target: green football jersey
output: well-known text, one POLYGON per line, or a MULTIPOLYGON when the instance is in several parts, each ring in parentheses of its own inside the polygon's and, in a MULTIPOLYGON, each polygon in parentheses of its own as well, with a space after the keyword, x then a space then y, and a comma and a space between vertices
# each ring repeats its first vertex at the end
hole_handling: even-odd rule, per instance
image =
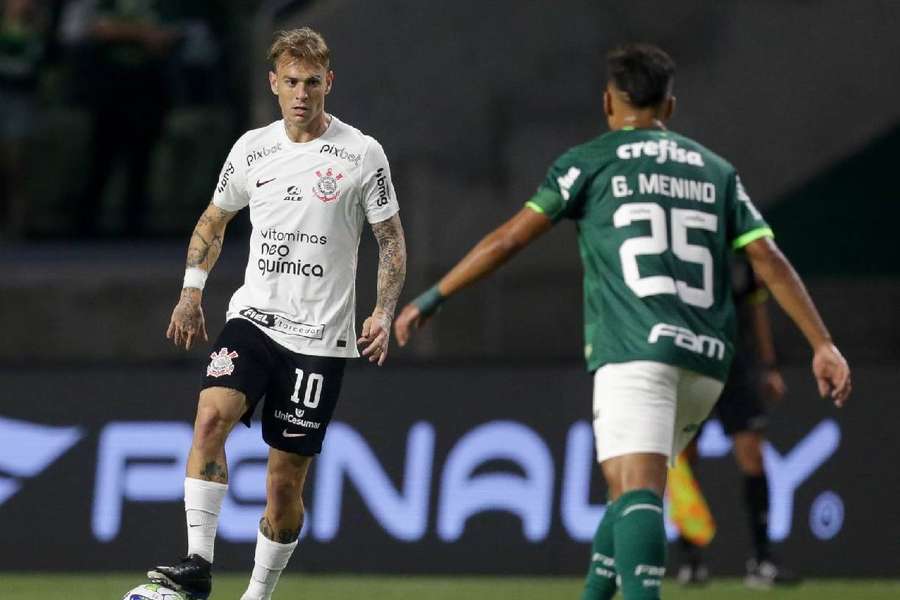
POLYGON ((550 217, 555 222, 563 218, 575 219, 584 271, 585 354, 589 371, 606 364, 638 360, 652 360, 688 369, 725 381, 734 352, 736 321, 731 289, 730 252, 773 233, 743 188, 735 169, 725 160, 694 141, 670 131, 651 129, 628 129, 607 133, 567 151, 552 165, 543 184, 527 206, 550 217))

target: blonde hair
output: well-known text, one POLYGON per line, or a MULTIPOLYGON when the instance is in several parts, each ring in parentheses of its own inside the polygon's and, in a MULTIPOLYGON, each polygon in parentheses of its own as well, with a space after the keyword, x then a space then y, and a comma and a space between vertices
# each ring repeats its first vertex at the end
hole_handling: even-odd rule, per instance
POLYGON ((282 56, 286 54, 295 60, 309 62, 327 69, 330 65, 330 51, 322 35, 308 27, 276 32, 272 45, 269 51, 269 59, 275 69, 282 56))

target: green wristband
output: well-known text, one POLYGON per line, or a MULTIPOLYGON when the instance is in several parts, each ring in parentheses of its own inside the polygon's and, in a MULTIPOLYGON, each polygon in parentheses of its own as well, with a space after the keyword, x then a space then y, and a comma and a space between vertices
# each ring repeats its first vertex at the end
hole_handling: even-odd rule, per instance
POLYGON ((413 300, 412 304, 418 308, 422 316, 430 316, 436 311, 445 298, 440 292, 437 285, 434 285, 425 292, 420 295, 413 300))

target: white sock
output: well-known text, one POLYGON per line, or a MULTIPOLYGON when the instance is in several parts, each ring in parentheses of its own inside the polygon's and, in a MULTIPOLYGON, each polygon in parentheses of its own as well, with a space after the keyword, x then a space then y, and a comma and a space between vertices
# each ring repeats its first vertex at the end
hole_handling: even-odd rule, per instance
POLYGON ((223 499, 227 491, 227 484, 213 482, 192 478, 186 478, 184 483, 185 495, 185 506, 188 540, 188 554, 197 554, 212 563, 214 554, 214 546, 219 514, 223 499))
POLYGON ((255 563, 248 587, 240 600, 270 600, 280 576, 287 564, 298 543, 298 539, 288 544, 279 543, 268 539, 261 532, 257 532, 257 543, 255 553, 255 563))

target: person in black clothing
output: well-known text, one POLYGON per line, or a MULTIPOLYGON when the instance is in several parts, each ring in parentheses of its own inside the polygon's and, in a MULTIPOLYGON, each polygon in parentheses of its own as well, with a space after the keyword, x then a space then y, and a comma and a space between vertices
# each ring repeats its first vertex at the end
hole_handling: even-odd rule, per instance
MULTIPOLYGON (((795 583, 799 580, 795 574, 775 562, 772 556, 768 531, 769 491, 762 454, 765 428, 767 424, 766 401, 781 401, 785 395, 786 386, 777 367, 770 322, 766 306, 768 291, 759 284, 748 261, 738 255, 733 262, 732 273, 733 292, 739 323, 738 345, 726 385, 715 409, 726 434, 732 438, 735 458, 744 480, 744 499, 753 545, 753 556, 747 561, 745 584, 755 588, 769 588, 774 585, 795 583)), ((684 584, 705 583, 709 572, 703 563, 700 548, 682 536, 678 540, 681 562, 677 577, 684 584)), ((697 460, 697 435, 685 452, 691 464, 697 460)))

